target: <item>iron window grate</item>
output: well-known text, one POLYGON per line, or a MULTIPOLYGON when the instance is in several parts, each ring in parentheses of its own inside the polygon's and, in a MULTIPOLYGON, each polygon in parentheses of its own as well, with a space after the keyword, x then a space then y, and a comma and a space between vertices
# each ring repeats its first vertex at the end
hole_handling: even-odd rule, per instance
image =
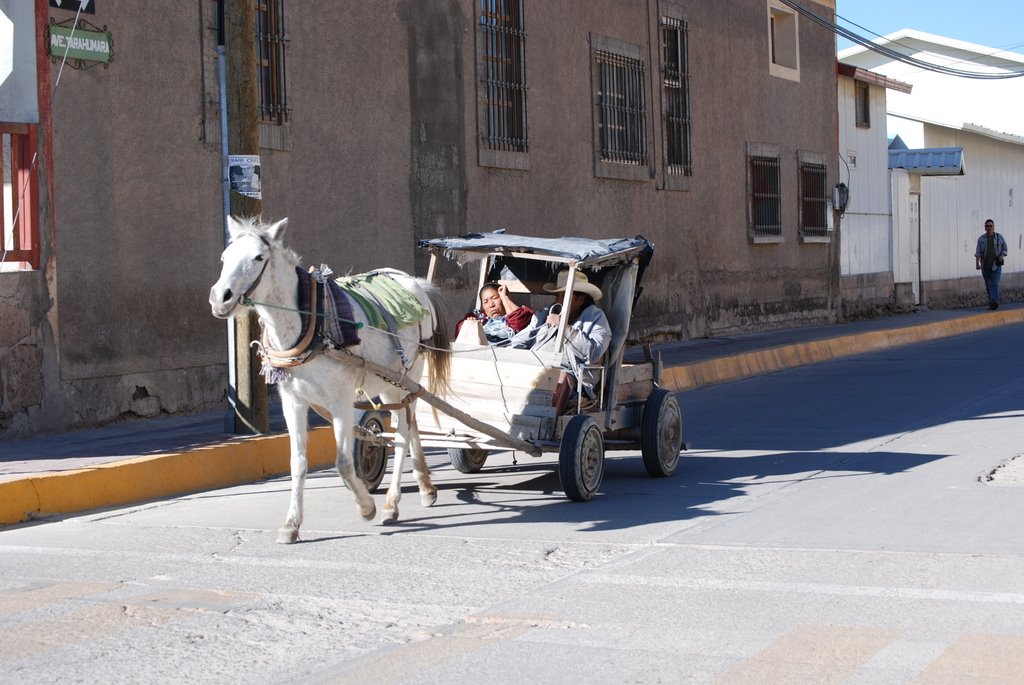
POLYGON ((690 127, 689 73, 687 50, 688 39, 687 24, 678 18, 662 17, 661 24, 663 55, 663 85, 665 101, 666 149, 667 174, 692 175, 691 156, 690 127))
POLYGON ((828 231, 827 218, 829 198, 827 184, 827 173, 825 165, 819 164, 803 163, 800 167, 800 186, 801 232, 806 236, 826 236, 828 231))
POLYGON ((257 92, 258 96, 257 110, 260 121, 277 124, 288 122, 289 110, 287 106, 286 69, 286 47, 288 40, 285 28, 285 0, 257 0, 256 7, 257 92))
POLYGON ((596 51, 595 58, 599 74, 598 108, 600 139, 600 157, 602 161, 634 165, 647 165, 646 132, 646 113, 643 90, 644 65, 642 61, 603 51, 596 51))
POLYGON ((778 157, 752 156, 750 160, 751 200, 751 210, 752 230, 755 236, 781 236, 780 165, 778 157))
POLYGON ((481 0, 481 35, 483 59, 481 80, 483 113, 482 140, 492 150, 526 152, 528 148, 526 105, 525 50, 525 33, 521 0, 481 0))

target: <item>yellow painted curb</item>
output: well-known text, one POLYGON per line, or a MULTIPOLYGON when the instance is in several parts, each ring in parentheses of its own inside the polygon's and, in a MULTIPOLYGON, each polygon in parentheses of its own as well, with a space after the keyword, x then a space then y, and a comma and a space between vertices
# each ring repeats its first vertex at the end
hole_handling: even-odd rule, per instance
POLYGON ((951 336, 978 331, 997 326, 1024 322, 1024 308, 980 314, 944 321, 898 328, 860 333, 780 346, 696 363, 663 369, 662 386, 673 391, 681 391, 820 362, 842 357, 894 348, 951 336))
MULTIPOLYGON (((290 448, 287 434, 247 438, 182 452, 134 458, 61 473, 40 475, 0 482, 0 525, 19 523, 41 515, 73 513, 92 509, 129 504, 261 480, 290 473, 290 448)), ((331 466, 335 460, 335 444, 331 427, 321 427, 310 431, 308 453, 309 469, 331 466)))

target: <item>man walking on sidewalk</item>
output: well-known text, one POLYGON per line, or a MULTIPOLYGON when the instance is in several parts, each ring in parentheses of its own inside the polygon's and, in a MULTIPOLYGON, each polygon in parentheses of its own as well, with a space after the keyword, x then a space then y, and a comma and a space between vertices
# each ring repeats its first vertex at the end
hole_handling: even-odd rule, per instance
POLYGON ((978 238, 976 250, 976 269, 982 271, 988 298, 990 311, 999 307, 999 283, 1001 275, 1001 270, 1007 251, 1007 245, 1001 234, 995 232, 994 220, 988 219, 984 223, 985 233, 978 238))

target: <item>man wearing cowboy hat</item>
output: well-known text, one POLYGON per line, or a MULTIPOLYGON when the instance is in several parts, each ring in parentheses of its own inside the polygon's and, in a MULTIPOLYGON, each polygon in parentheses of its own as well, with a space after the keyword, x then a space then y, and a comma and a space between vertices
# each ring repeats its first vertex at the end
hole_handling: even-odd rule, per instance
MULTIPOLYGON (((565 334, 561 367, 563 368, 553 399, 553 404, 561 415, 578 382, 589 395, 593 396, 593 386, 599 379, 599 373, 582 367, 598 363, 608 349, 611 339, 610 325, 604 313, 595 303, 601 299, 603 292, 582 273, 576 270, 571 288, 572 294, 566 314, 568 324, 565 334)), ((563 270, 557 276, 556 282, 544 284, 544 291, 555 294, 555 303, 535 314, 528 327, 512 339, 510 346, 538 350, 544 348, 555 349, 556 343, 555 339, 561 320, 561 309, 570 270, 563 270)))

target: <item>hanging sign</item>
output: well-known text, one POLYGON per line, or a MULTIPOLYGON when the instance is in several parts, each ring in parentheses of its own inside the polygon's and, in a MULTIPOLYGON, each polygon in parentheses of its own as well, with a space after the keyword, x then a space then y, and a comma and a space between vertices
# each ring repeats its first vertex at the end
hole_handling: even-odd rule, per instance
POLYGON ((229 173, 231 190, 247 197, 261 200, 261 180, 260 159, 259 155, 229 155, 229 173))
POLYGON ((50 25, 49 54, 53 57, 60 59, 66 55, 68 59, 75 59, 95 62, 108 63, 112 61, 113 54, 112 37, 111 33, 107 31, 94 31, 81 28, 73 28, 68 26, 50 25))

